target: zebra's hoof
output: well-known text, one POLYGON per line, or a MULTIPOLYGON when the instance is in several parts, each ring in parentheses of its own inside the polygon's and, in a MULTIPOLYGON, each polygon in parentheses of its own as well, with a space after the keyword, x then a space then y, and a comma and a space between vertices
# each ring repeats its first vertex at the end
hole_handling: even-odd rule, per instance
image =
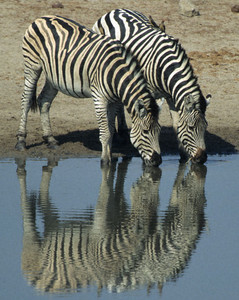
POLYGON ((22 151, 26 150, 26 142, 24 141, 18 141, 16 145, 15 144, 15 149, 18 151, 22 151))
POLYGON ((48 148, 54 150, 58 148, 58 142, 56 141, 52 141, 54 142, 49 142, 47 146, 48 148))
POLYGON ((109 166, 110 166, 111 162, 109 159, 102 159, 101 157, 101 163, 100 161, 101 165, 101 169, 102 168, 109 166))

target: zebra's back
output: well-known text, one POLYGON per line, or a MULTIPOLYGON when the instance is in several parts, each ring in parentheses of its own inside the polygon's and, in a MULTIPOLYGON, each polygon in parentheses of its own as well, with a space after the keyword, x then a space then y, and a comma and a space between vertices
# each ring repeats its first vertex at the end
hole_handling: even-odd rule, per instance
MULTIPOLYGON (((119 60, 119 64, 123 63, 122 58, 125 51, 120 43, 113 41, 109 38, 98 35, 85 28, 85 27, 75 22, 59 16, 47 16, 36 19, 27 30, 23 40, 23 53, 26 65, 30 65, 39 68, 39 64, 44 71, 48 80, 55 88, 68 95, 75 97, 92 97, 91 86, 99 77, 99 71, 104 72, 99 66, 105 66, 102 61, 111 60, 119 60)), ((113 98, 115 97, 108 88, 107 93, 113 98)), ((113 74, 113 68, 109 68, 108 72, 113 74)))
POLYGON ((125 9, 116 9, 102 16, 94 25, 92 29, 96 32, 109 36, 120 41, 131 53, 137 60, 143 72, 150 90, 159 97, 162 96, 173 99, 175 105, 179 109, 184 95, 189 91, 185 88, 185 84, 189 85, 190 91, 199 93, 197 82, 197 78, 195 77, 191 66, 184 50, 176 39, 157 28, 153 27, 148 18, 139 12, 125 9))

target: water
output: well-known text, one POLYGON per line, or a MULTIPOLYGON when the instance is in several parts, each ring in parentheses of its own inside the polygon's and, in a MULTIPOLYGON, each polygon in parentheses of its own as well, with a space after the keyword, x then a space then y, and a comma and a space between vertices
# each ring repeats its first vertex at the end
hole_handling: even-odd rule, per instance
POLYGON ((239 171, 239 155, 232 156, 210 156, 205 166, 195 168, 188 165, 179 165, 177 156, 165 157, 160 169, 143 170, 140 158, 119 160, 110 168, 101 169, 99 158, 68 159, 58 161, 36 160, 1 160, 0 166, 1 209, 0 214, 1 241, 0 246, 0 299, 109 299, 238 299, 239 260, 238 256, 239 246, 239 189, 238 185, 239 171))

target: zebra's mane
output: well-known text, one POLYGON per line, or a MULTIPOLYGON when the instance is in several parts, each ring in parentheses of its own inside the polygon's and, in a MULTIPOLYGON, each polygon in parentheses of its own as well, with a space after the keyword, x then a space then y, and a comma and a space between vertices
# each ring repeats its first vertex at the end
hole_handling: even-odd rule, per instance
MULTIPOLYGON (((122 47, 122 56, 124 57, 127 64, 129 68, 132 73, 134 78, 138 78, 136 79, 142 82, 140 83, 142 94, 145 94, 146 90, 148 95, 148 93, 149 93, 151 97, 144 98, 146 97, 144 96, 141 98, 140 96, 139 99, 135 99, 137 100, 142 99, 144 103, 145 108, 151 113, 152 117, 156 120, 158 119, 159 108, 155 100, 148 89, 146 82, 144 79, 143 71, 142 71, 138 61, 137 60, 126 47, 122 47)), ((132 106, 129 110, 133 109, 133 105, 132 106)))
MULTIPOLYGON (((177 64, 185 64, 184 70, 187 70, 188 75, 190 72, 190 81, 194 91, 198 91, 200 101, 200 107, 203 113, 205 112, 206 102, 201 99, 203 99, 198 82, 198 78, 195 74, 189 58, 185 50, 179 41, 179 40, 168 34, 163 31, 159 30, 159 28, 155 28, 147 17, 143 14, 139 12, 128 9, 118 10, 123 17, 125 13, 130 14, 125 16, 129 25, 135 28, 135 33, 139 33, 145 31, 146 31, 150 34, 151 33, 152 38, 157 37, 155 40, 158 41, 152 45, 152 52, 158 53, 156 48, 163 43, 163 41, 167 41, 171 43, 171 49, 175 49, 175 53, 179 53, 182 56, 180 62, 177 64)), ((191 92, 185 92, 182 96, 183 99, 184 97, 191 92)), ((181 103, 181 96, 179 101, 181 103)))
MULTIPOLYGON (((172 48, 175 48, 175 53, 177 52, 181 54, 183 56, 178 64, 180 65, 184 64, 185 65, 184 70, 188 70, 187 73, 190 74, 190 83, 191 81, 190 88, 184 93, 182 93, 182 95, 179 100, 179 104, 183 102, 184 97, 191 93, 194 94, 195 102, 195 109, 202 112, 203 113, 205 113, 206 109, 206 103, 205 99, 202 94, 198 81, 198 77, 195 74, 194 69, 191 63, 191 59, 187 54, 185 50, 181 44, 178 39, 173 38, 173 37, 153 28, 149 28, 154 31, 154 34, 156 34, 161 37, 168 37, 168 39, 172 44, 172 48)), ((150 27, 152 27, 151 24, 150 27)))

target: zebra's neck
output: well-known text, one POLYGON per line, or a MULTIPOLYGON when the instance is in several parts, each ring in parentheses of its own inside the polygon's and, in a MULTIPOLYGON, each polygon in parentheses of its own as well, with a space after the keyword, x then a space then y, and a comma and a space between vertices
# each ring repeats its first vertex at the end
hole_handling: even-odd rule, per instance
POLYGON ((182 47, 174 38, 156 30, 151 27, 141 23, 140 29, 131 36, 124 40, 123 42, 126 46, 137 59, 151 90, 156 94, 172 99, 174 105, 177 110, 181 108, 183 104, 183 97, 190 93, 195 94, 201 94, 197 82, 197 78, 194 74, 193 69, 187 56, 184 49, 182 47))
POLYGON ((148 89, 147 90, 147 85, 144 77, 140 67, 136 59, 132 56, 130 52, 126 50, 122 53, 126 64, 122 64, 118 67, 122 70, 116 69, 117 73, 117 76, 112 75, 112 85, 114 89, 116 95, 122 102, 125 106, 128 112, 131 116, 135 116, 135 105, 139 99, 142 100, 146 109, 149 110, 152 104, 153 99, 148 89), (124 68, 125 65, 128 68, 124 68))

